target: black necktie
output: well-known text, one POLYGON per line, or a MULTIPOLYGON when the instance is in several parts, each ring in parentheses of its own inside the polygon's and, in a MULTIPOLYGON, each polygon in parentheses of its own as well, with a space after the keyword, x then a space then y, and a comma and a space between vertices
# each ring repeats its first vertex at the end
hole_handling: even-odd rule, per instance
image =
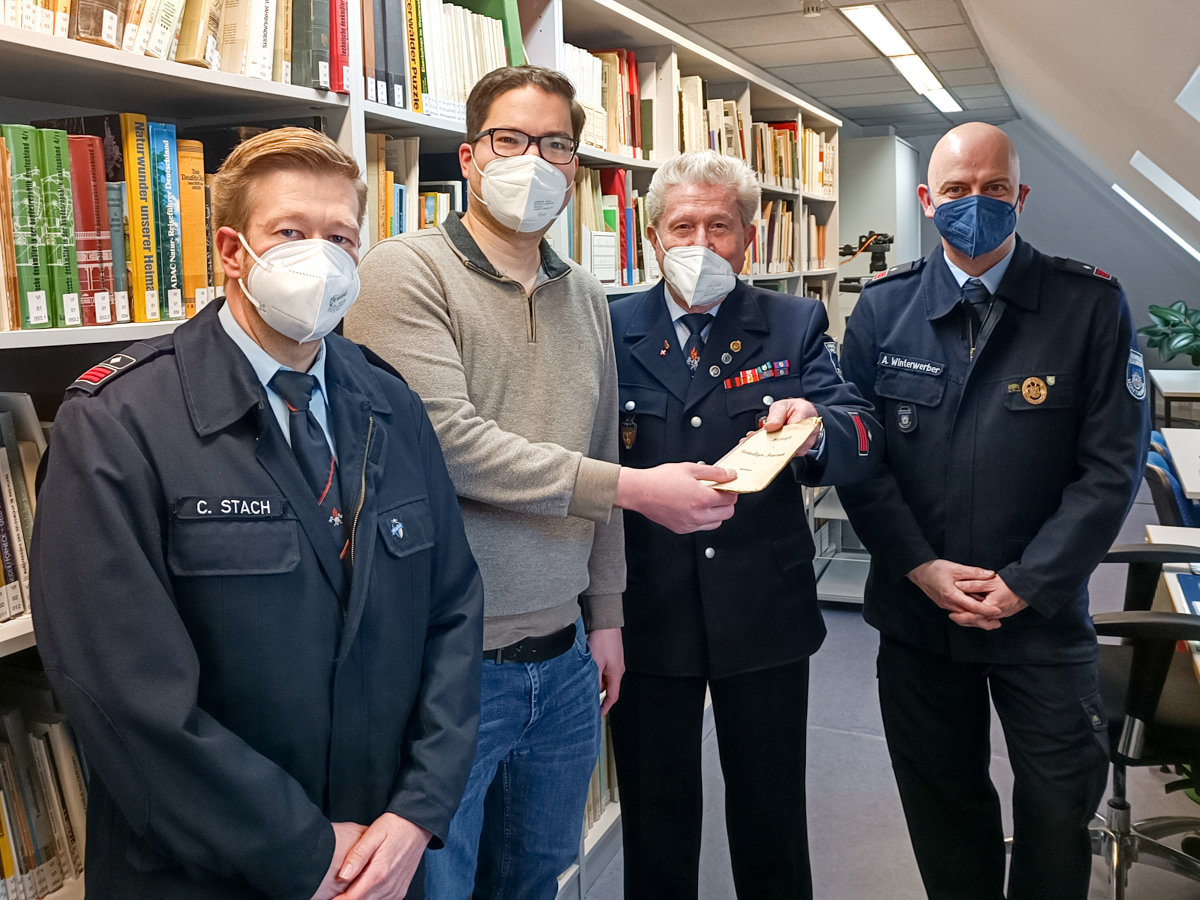
POLYGON ((690 334, 684 348, 686 360, 692 375, 697 371, 704 344, 701 333, 706 327, 712 323, 715 317, 708 313, 687 313, 680 317, 679 321, 686 327, 690 334))
POLYGON ((317 380, 313 375, 281 369, 271 379, 270 386, 285 402, 289 409, 289 428, 291 447, 306 480, 312 489, 319 505, 328 516, 332 536, 343 560, 347 560, 347 544, 336 462, 325 434, 310 408, 311 395, 317 386, 317 380))
POLYGON ((972 335, 977 337, 981 331, 987 315, 992 296, 982 282, 977 279, 971 278, 962 286, 963 302, 972 323, 972 335))

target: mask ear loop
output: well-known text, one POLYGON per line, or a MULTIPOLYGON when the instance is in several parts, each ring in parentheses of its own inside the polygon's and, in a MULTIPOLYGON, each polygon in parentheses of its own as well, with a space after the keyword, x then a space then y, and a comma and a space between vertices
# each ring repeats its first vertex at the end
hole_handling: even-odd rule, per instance
MULTIPOLYGON (((242 246, 254 261, 254 263, 264 268, 269 268, 251 248, 240 231, 238 234, 239 240, 242 246)), ((239 276, 237 281, 243 294, 257 309, 262 310, 262 305, 253 296, 248 290, 242 277, 239 276)))

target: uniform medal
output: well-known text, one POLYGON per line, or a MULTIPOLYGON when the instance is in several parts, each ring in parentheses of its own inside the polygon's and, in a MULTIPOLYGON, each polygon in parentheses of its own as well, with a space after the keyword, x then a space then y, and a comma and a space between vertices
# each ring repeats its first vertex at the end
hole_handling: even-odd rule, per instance
POLYGON ((629 416, 622 422, 620 430, 622 444, 626 450, 631 450, 635 442, 637 434, 637 424, 633 416, 629 416))
POLYGON ((1028 403, 1035 405, 1039 405, 1045 401, 1048 393, 1048 389, 1045 381, 1035 376, 1031 376, 1024 381, 1021 387, 1021 393, 1028 403))

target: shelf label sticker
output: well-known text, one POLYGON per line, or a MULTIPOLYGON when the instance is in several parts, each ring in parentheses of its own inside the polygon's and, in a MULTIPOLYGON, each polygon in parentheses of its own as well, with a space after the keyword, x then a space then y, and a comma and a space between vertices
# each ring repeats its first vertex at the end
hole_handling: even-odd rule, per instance
POLYGON ((147 290, 145 293, 145 315, 148 321, 159 321, 160 317, 158 291, 154 290, 147 290))
POLYGON ((118 16, 111 10, 105 9, 102 13, 102 31, 101 36, 103 41, 111 46, 118 47, 117 28, 118 30, 118 16))
POLYGON ((78 293, 65 293, 62 298, 65 325, 69 326, 75 326, 82 325, 80 301, 78 293))
POLYGON ((31 325, 49 324, 49 312, 45 291, 28 291, 27 296, 28 318, 31 325))
POLYGON ((109 292, 103 291, 96 293, 94 299, 95 318, 98 324, 108 324, 112 322, 112 306, 109 292))
POLYGON ((377 87, 375 79, 365 76, 366 100, 373 102, 377 102, 377 97, 376 95, 377 87))
POLYGON ((195 294, 195 310, 198 314, 202 309, 208 305, 210 296, 208 288, 197 288, 195 294))
POLYGON ((218 45, 214 36, 210 35, 207 38, 207 43, 204 55, 204 58, 211 69, 215 70, 219 68, 219 60, 218 45))
POLYGON ((318 61, 318 80, 319 84, 322 89, 329 90, 330 86, 330 71, 328 61, 318 61))
POLYGON ((381 79, 377 81, 376 95, 377 94, 378 101, 384 104, 388 104, 388 93, 387 82, 381 79))
POLYGON ((343 65, 342 81, 343 89, 347 94, 349 91, 349 87, 352 83, 351 73, 351 69, 349 65, 343 65))
POLYGON ((286 60, 282 61, 282 79, 284 84, 291 84, 291 62, 286 60))
POLYGON ((220 298, 225 298, 225 288, 223 284, 222 285, 216 286, 213 290, 212 296, 214 300, 220 298))
POLYGON ((184 317, 184 306, 182 289, 168 289, 168 314, 170 319, 180 319, 184 317))
POLYGON ((68 38, 70 16, 68 11, 59 11, 55 14, 54 35, 63 38, 68 38))
POLYGON ((116 318, 118 323, 127 323, 131 320, 128 292, 124 291, 116 291, 113 296, 116 309, 116 318))

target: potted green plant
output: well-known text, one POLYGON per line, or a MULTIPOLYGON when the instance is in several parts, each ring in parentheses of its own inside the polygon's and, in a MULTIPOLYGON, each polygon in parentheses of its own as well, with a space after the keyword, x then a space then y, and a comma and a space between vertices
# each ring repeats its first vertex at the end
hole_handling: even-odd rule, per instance
POLYGON ((1138 329, 1138 333, 1146 335, 1148 346, 1158 351, 1165 362, 1181 354, 1189 355, 1193 364, 1200 367, 1200 309, 1190 309, 1185 301, 1179 300, 1167 307, 1150 305, 1148 312, 1153 324, 1138 329))

